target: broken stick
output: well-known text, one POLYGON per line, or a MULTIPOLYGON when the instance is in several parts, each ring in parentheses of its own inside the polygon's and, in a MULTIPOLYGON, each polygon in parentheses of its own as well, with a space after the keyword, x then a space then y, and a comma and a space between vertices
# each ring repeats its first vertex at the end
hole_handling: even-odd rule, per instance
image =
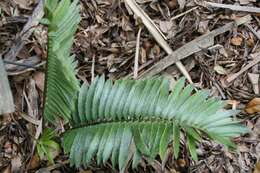
POLYGON ((176 50, 171 54, 167 56, 166 57, 155 64, 140 75, 139 78, 143 78, 148 76, 152 76, 157 74, 173 64, 193 54, 202 50, 202 49, 206 49, 214 44, 214 37, 215 37, 230 30, 235 26, 237 26, 248 22, 252 19, 250 15, 246 15, 246 16, 240 18, 223 26, 208 33, 199 37, 184 45, 176 50))

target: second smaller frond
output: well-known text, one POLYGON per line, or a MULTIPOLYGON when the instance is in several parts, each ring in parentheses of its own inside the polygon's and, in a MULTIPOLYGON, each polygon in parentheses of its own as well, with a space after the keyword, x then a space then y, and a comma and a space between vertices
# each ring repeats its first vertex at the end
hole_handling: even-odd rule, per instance
POLYGON ((71 2, 71 0, 45 0, 45 10, 47 14, 48 26, 48 55, 47 64, 46 81, 45 94, 44 115, 46 119, 55 124, 57 119, 68 120, 71 116, 71 112, 75 109, 74 105, 77 98, 77 94, 79 89, 79 83, 75 75, 75 69, 77 64, 75 61, 74 56, 70 56, 70 50, 73 43, 74 35, 80 20, 79 6, 76 1, 71 2))

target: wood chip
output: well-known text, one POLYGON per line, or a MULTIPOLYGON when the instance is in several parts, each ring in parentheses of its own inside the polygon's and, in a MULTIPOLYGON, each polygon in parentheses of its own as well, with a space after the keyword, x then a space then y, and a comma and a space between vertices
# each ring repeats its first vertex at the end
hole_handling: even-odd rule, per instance
POLYGON ((260 112, 260 98, 255 98, 251 100, 246 106, 245 111, 249 114, 253 114, 259 112, 260 112))
POLYGON ((239 36, 235 36, 237 37, 232 37, 231 42, 234 46, 240 46, 242 44, 243 40, 244 39, 239 36))
POLYGON ((259 94, 259 84, 258 86, 259 78, 259 74, 251 73, 246 74, 248 75, 249 80, 251 83, 253 87, 253 90, 255 94, 259 94))

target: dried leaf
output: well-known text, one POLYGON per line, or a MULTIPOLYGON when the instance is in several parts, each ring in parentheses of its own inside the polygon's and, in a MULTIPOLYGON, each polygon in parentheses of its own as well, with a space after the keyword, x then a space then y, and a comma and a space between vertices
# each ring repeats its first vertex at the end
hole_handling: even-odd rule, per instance
POLYGON ((226 69, 219 65, 215 65, 214 69, 217 73, 222 75, 226 75, 227 73, 226 69))
POLYGON ((169 0, 167 3, 168 7, 171 9, 175 9, 176 8, 178 4, 177 0, 169 0))
POLYGON ((29 168, 27 169, 32 170, 38 168, 40 165, 40 159, 38 155, 39 154, 34 154, 29 165, 29 168))
POLYGON ((12 153, 12 149, 13 151, 12 147, 12 143, 10 141, 6 141, 4 145, 4 149, 5 153, 9 153, 7 154, 12 153))
POLYGON ((44 90, 44 84, 45 74, 42 72, 39 72, 35 73, 33 77, 35 81, 37 87, 43 92, 44 90))
POLYGON ((185 6, 186 2, 186 0, 177 0, 180 7, 180 10, 183 10, 185 6))
POLYGON ((132 31, 133 29, 131 27, 129 20, 129 18, 125 16, 122 17, 121 25, 123 30, 126 31, 132 31))
POLYGON ((258 161, 255 166, 254 172, 252 173, 260 173, 260 161, 258 161))
POLYGON ((255 98, 251 100, 247 105, 245 111, 249 114, 253 114, 259 112, 260 112, 260 98, 255 98))
POLYGON ((245 145, 240 145, 237 147, 238 151, 243 152, 243 153, 250 152, 250 149, 245 145))
POLYGON ((171 170, 170 168, 170 173, 178 173, 180 172, 176 171, 173 167, 171 170))
POLYGON ((240 36, 235 36, 237 37, 232 37, 231 42, 234 46, 240 46, 241 45, 243 40, 240 36))
POLYGON ((145 40, 143 44, 143 46, 146 51, 150 51, 150 49, 151 49, 153 45, 152 45, 151 41, 147 40, 145 40))
POLYGON ((11 164, 11 168, 12 172, 19 172, 20 168, 21 170, 22 164, 22 159, 20 155, 15 156, 13 159, 12 157, 11 164))
POLYGON ((175 25, 176 26, 174 22, 172 21, 159 21, 159 27, 162 32, 166 34, 167 34, 167 38, 169 39, 175 36, 176 34, 176 29, 175 25))
POLYGON ((140 60, 141 64, 144 64, 147 60, 147 53, 145 49, 141 47, 140 52, 140 60))
POLYGON ((17 4, 20 8, 30 10, 31 8, 30 7, 31 3, 30 0, 13 0, 15 4, 17 4))
POLYGON ((178 166, 183 167, 185 167, 187 164, 185 160, 183 159, 179 159, 177 160, 178 166))
POLYGON ((203 20, 205 21, 201 21, 199 22, 198 31, 199 33, 204 34, 210 32, 208 27, 209 21, 210 20, 203 20))
POLYGON ((173 23, 170 21, 161 21, 160 19, 159 24, 160 29, 163 33, 167 33, 173 26, 173 23))
POLYGON ((247 39, 247 45, 250 47, 254 47, 255 43, 254 44, 254 39, 251 37, 247 39))
POLYGON ((219 49, 219 53, 225 57, 228 58, 228 54, 224 47, 223 46, 219 49))
POLYGON ((155 55, 155 56, 159 56, 161 52, 161 50, 159 46, 158 45, 154 45, 154 48, 153 46, 152 50, 155 55))
POLYGON ((255 94, 259 94, 259 84, 258 86, 259 78, 259 74, 251 73, 249 73, 247 74, 250 82, 251 82, 253 89, 253 90, 255 94))
POLYGON ((96 15, 96 19, 98 23, 103 24, 101 23, 105 23, 106 22, 102 19, 103 18, 98 15, 96 15))
POLYGON ((250 0, 239 0, 240 4, 242 5, 246 5, 250 3, 250 0))
POLYGON ((11 173, 11 169, 10 165, 6 167, 3 171, 3 173, 11 173))

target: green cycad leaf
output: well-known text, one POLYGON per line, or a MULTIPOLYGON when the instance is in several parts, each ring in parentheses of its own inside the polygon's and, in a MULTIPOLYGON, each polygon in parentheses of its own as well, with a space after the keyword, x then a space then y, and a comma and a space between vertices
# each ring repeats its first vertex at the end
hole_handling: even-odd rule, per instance
POLYGON ((232 115, 237 111, 230 111, 222 110, 223 105, 222 101, 216 99, 208 98, 208 92, 204 91, 199 91, 193 94, 191 85, 184 87, 184 79, 180 79, 171 93, 169 93, 169 82, 162 78, 155 78, 135 81, 130 79, 125 79, 117 81, 113 84, 110 80, 105 81, 103 76, 96 78, 94 82, 88 87, 84 84, 79 92, 78 111, 73 112, 72 121, 73 129, 64 134, 64 143, 65 151, 70 151, 70 157, 72 165, 88 165, 93 157, 96 156, 98 163, 104 163, 110 158, 114 166, 118 164, 121 171, 125 169, 129 161, 133 158, 133 166, 136 166, 140 160, 140 154, 152 159, 158 154, 164 159, 168 145, 173 138, 174 156, 178 156, 180 145, 180 134, 182 130, 186 134, 188 148, 193 159, 197 161, 196 146, 196 141, 197 143, 204 133, 209 137, 227 146, 232 146, 231 138, 247 131, 245 127, 241 126, 237 121, 233 121, 232 115))
POLYGON ((173 142, 174 156, 177 160, 178 157, 180 148, 180 129, 178 125, 173 123, 173 142))
POLYGON ((188 148, 192 158, 193 159, 196 161, 198 161, 198 157, 196 151, 196 145, 195 141, 196 141, 189 133, 187 136, 187 142, 188 148))
POLYGON ((71 115, 71 111, 74 110, 75 101, 79 87, 79 83, 75 76, 75 71, 76 63, 73 56, 70 56, 70 49, 73 43, 73 37, 80 19, 79 8, 75 0, 72 4, 70 0, 61 0, 58 4, 58 0, 45 0, 45 10, 48 21, 48 53, 47 66, 45 92, 44 117, 54 124, 59 117, 66 120, 70 119, 71 115))

